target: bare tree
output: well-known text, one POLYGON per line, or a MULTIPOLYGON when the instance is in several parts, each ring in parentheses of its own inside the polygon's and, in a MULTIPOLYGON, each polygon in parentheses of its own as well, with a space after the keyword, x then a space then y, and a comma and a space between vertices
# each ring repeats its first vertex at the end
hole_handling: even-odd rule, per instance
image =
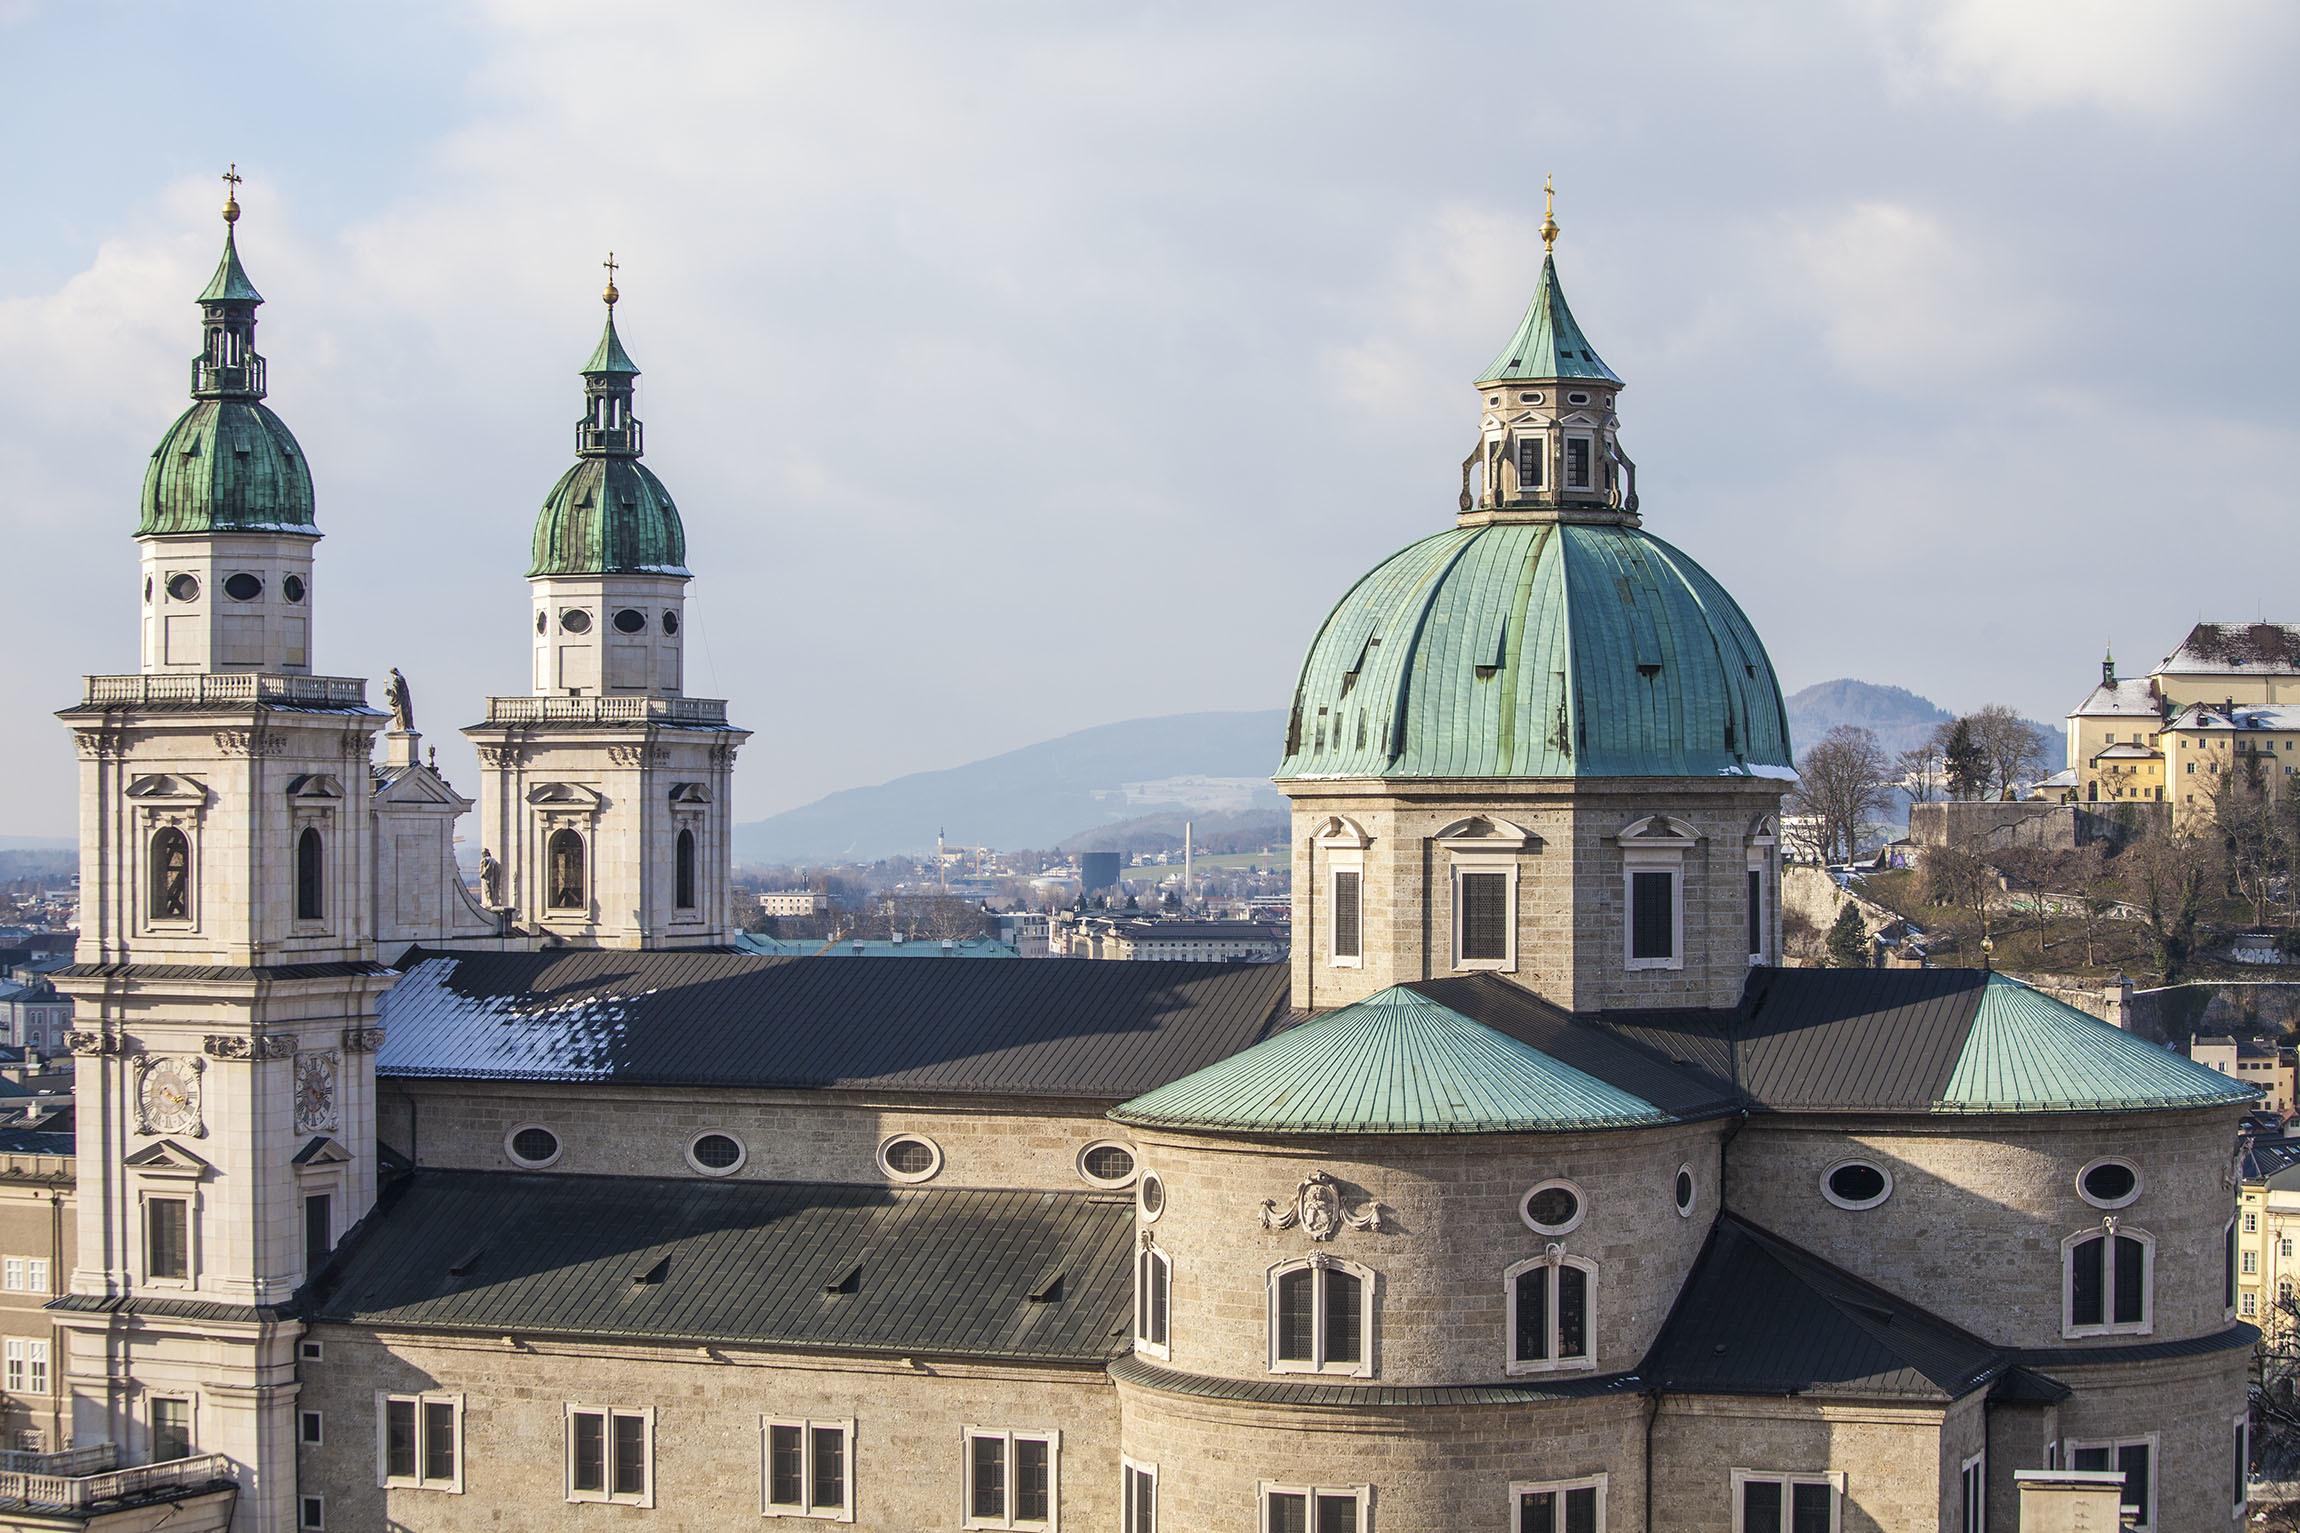
POLYGON ((1891 798, 1890 766, 1872 731, 1843 723, 1830 730, 1799 763, 1800 783, 1792 799, 1796 811, 1817 819, 1824 861, 1849 860, 1855 855, 1862 822, 1889 805, 1891 798))
POLYGON ((1928 847, 1920 868, 1924 898, 1930 903, 1972 914, 1981 942, 1991 939, 1991 915, 2000 907, 2004 892, 2003 878, 1988 860, 1972 850, 1954 846, 1928 847))
POLYGON ((2282 817, 2270 797, 2258 757, 2244 754, 2216 786, 2213 799, 2214 819, 2222 839, 2229 883, 2236 895, 2252 906, 2254 926, 2265 925, 2267 908, 2285 866, 2282 817))
POLYGON ((1919 745, 1902 751, 1895 759, 1899 787, 1913 804, 1930 802, 1946 795, 1948 780, 1948 767, 1944 749, 1944 737, 1937 731, 1934 737, 1919 745))
POLYGON ((2169 984, 2179 977, 2194 955, 2198 929, 2211 902, 2224 886, 2221 850, 2215 840, 2187 831, 2160 826, 2122 850, 2115 864, 2126 899, 2136 907, 2153 946, 2162 982, 2169 984))
POLYGON ((2047 756, 2047 744, 2039 729, 2002 704, 1991 704, 1964 717, 1973 745, 1986 761, 1990 795, 2001 797, 2020 782, 2031 780, 2040 775, 2047 756))

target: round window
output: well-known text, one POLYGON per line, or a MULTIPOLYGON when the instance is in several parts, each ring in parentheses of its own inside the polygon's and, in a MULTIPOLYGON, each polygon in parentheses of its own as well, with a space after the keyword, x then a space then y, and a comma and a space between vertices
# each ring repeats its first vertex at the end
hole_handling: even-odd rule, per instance
POLYGON ((560 626, 563 631, 572 634, 584 634, 590 631, 592 624, 591 616, 586 609, 575 608, 563 610, 560 616, 560 626))
POLYGON ((613 623, 617 631, 626 634, 636 634, 644 631, 648 625, 646 614, 638 609, 625 608, 617 611, 614 616, 613 623))
POLYGON ((1502 396, 1496 395, 1487 397, 1489 406, 1498 406, 1502 401, 1502 396))
POLYGON ((1568 1233, 1579 1226, 1585 1216, 1585 1202, 1579 1189, 1569 1181, 1555 1180, 1539 1184, 1527 1194, 1521 1206, 1521 1216, 1526 1224, 1539 1233, 1557 1235, 1568 1233))
POLYGON ((1676 1174, 1674 1185, 1674 1201, 1676 1210, 1681 1217, 1690 1216, 1696 1204, 1697 1188, 1693 1172, 1689 1165, 1680 1168, 1676 1174))
POLYGON ((2140 1179, 2136 1169, 2128 1162, 2118 1159, 2101 1159, 2085 1167, 2078 1177, 2078 1190, 2085 1201, 2097 1207, 2111 1210, 2127 1206, 2136 1199, 2140 1190, 2140 1179))
POLYGON ((940 1150, 932 1141, 921 1136, 903 1135, 888 1139, 880 1146, 879 1159, 882 1170, 895 1179, 903 1181, 922 1181, 932 1177, 940 1169, 942 1158, 940 1150))
POLYGON ((178 573, 169 577, 166 583, 167 594, 173 599, 184 602, 196 601, 200 593, 200 583, 196 576, 188 573, 178 573))
POLYGON ((1088 1145, 1079 1155, 1078 1168, 1081 1176, 1090 1183, 1104 1187, 1121 1187, 1133 1180, 1135 1173, 1135 1156, 1127 1146, 1114 1142, 1099 1142, 1088 1145))
POLYGON ((1823 1195, 1837 1207, 1855 1211, 1878 1206, 1890 1196, 1892 1178, 1883 1168, 1865 1161, 1854 1160, 1840 1163, 1830 1168, 1823 1177, 1823 1195))
POLYGON ((300 603, 305 599, 306 585, 303 579, 297 575, 291 574, 283 577, 282 592, 289 603, 300 603))
POLYGON ((678 633, 680 625, 678 616, 675 612, 667 610, 662 614, 662 631, 667 635, 674 635, 678 633))
POLYGON ((1155 1222, 1164 1211, 1164 1191, 1162 1179, 1154 1172, 1142 1172, 1137 1187, 1139 1208, 1144 1222, 1155 1222))
POLYGON ((687 1146, 686 1157, 693 1168, 706 1175, 722 1176, 732 1174, 744 1164, 747 1154, 742 1143, 731 1135, 718 1132, 706 1132, 693 1138, 687 1146))
POLYGON ((243 602, 253 601, 262 595, 263 583, 254 573, 238 572, 227 577, 224 587, 225 594, 232 600, 243 602))
POLYGON ((550 1165, 559 1158, 562 1147, 558 1137, 550 1130, 540 1125, 527 1124, 514 1127, 505 1137, 506 1154, 516 1163, 527 1168, 538 1168, 550 1165))

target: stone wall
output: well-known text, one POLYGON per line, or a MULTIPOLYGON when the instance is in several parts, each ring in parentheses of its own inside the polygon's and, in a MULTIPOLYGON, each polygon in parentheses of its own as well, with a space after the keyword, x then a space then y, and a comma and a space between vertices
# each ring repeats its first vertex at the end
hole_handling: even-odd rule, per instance
POLYGON ((2167 1530, 2206 1529, 2233 1526, 2235 1419, 2248 1410, 2249 1347, 2197 1356, 2093 1368, 2056 1362, 2044 1370, 2076 1391, 2058 1410, 2064 1465, 2069 1443, 2150 1437, 2156 1440, 2157 1515, 2151 1526, 2167 1530))
POLYGON ((2065 851, 2096 842, 2122 844, 2162 817, 2164 806, 2147 804, 2066 804, 2032 800, 2009 802, 1980 800, 1912 804, 1909 819, 1909 837, 1922 846, 1954 846, 1984 851, 2021 847, 2065 851))
POLYGON ((2155 1041, 2183 1047, 2197 1033, 2290 1038, 2300 1033, 2300 981, 2205 981, 2134 991, 2125 1024, 2138 1035, 2155 1041))
MULTIPOLYGON (((1665 1398, 1654 1424, 1655 1527, 1675 1533, 1737 1533, 1732 1470, 1803 1473, 1839 1470, 1845 1475, 1840 1533, 1930 1533, 1956 1526, 1943 1502, 1954 1477, 1945 1485, 1940 1466, 1953 1450, 1940 1408, 1844 1406, 1792 1400, 1665 1398)), ((1978 1401, 1968 1401, 1958 1416, 1956 1432, 1977 1435, 1978 1401)))

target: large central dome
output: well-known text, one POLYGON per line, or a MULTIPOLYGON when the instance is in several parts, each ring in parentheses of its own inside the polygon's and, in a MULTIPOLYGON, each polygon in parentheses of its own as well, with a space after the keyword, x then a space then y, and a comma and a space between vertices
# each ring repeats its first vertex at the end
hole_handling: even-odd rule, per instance
POLYGON ((1312 646, 1295 692, 1280 779, 1639 777, 1761 773, 1793 764, 1785 709, 1771 663, 1745 615, 1717 582, 1682 552, 1628 524, 1525 520, 1456 527, 1413 543, 1362 578, 1331 613, 1312 646))

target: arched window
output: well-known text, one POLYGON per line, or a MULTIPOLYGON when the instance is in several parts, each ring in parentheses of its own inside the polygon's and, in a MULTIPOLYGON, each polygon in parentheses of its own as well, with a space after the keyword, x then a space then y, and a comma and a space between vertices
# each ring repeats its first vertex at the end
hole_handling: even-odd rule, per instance
POLYGON ((1515 1264, 1504 1274, 1511 1340, 1507 1371, 1512 1373, 1594 1368, 1594 1302, 1596 1267, 1582 1258, 1541 1256, 1515 1264))
POLYGON ((180 829, 165 827, 152 837, 149 877, 149 919, 180 920, 189 919, 190 888, 189 879, 190 853, 188 839, 180 829))
POLYGON ((2064 1281, 2064 1336, 2125 1333, 2144 1334, 2152 1329, 2153 1238, 2144 1232, 2106 1222, 2103 1226, 2070 1236, 2063 1243, 2064 1281))
POLYGON ((1318 1372, 1371 1377, 1374 1277, 1370 1270, 1332 1257, 1320 1256, 1275 1267, 1270 1271, 1270 1371, 1275 1372, 1318 1372))
POLYGON ((586 889, 585 847, 580 833, 570 828, 562 828, 552 833, 547 842, 547 907, 557 910, 582 910, 587 903, 586 889))
POLYGON ((681 829, 677 835, 675 847, 675 904, 679 909, 690 910, 696 907, 696 872, 695 837, 692 829, 681 829))
POLYGON ((1168 1333, 1170 1304, 1170 1261, 1166 1253, 1154 1246, 1144 1246, 1139 1253, 1137 1263, 1136 1345, 1138 1350, 1162 1359, 1169 1357, 1168 1333))
POLYGON ((299 833, 296 850, 296 915, 298 920, 315 921, 324 919, 324 851, 321 834, 317 828, 308 826, 299 833))

